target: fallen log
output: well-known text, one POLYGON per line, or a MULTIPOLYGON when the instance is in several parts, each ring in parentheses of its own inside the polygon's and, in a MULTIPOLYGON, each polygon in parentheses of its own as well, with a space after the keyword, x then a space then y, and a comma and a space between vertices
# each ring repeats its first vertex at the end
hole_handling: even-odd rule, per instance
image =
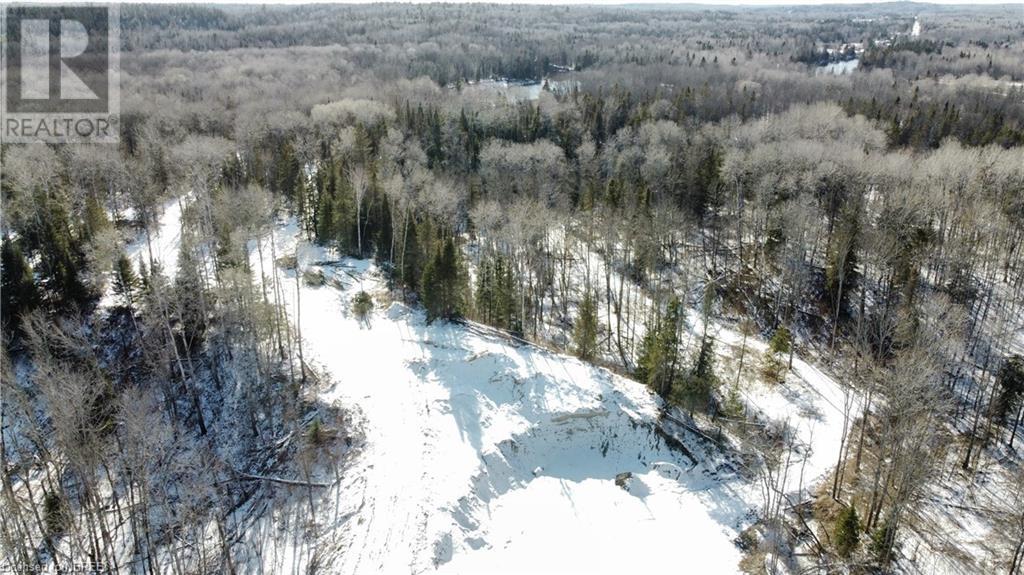
POLYGON ((298 480, 288 479, 270 476, 262 476, 239 472, 236 472, 236 476, 232 480, 268 481, 274 483, 292 486, 314 487, 329 488, 330 484, 318 482, 310 482, 298 480))

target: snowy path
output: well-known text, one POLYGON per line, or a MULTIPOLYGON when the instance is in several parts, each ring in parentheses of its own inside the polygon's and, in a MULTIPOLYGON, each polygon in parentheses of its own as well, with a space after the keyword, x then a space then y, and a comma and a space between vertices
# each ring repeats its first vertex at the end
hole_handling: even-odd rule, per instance
MULTIPOLYGON (((774 386, 752 381, 748 382, 742 394, 748 405, 758 411, 767 419, 778 422, 787 422, 794 429, 799 455, 791 462, 787 482, 787 491, 802 498, 836 467, 844 424, 844 408, 849 400, 852 417, 861 408, 860 399, 855 393, 848 400, 842 387, 818 368, 795 355, 791 371, 783 384, 774 386)), ((742 334, 716 324, 712 330, 716 340, 737 349, 742 343, 742 334)), ((766 343, 754 338, 747 338, 747 347, 751 363, 757 362, 767 349, 766 343)), ((695 325, 699 325, 699 319, 692 319, 695 325)), ((750 366, 749 372, 754 372, 757 368, 750 366)))

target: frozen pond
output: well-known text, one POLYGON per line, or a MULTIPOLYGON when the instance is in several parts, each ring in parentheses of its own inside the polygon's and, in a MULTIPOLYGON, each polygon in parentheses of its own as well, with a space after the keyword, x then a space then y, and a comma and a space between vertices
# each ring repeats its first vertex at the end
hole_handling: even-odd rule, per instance
POLYGON ((461 87, 461 91, 468 94, 475 93, 487 96, 494 95, 503 95, 511 102, 536 101, 547 84, 547 90, 554 92, 563 92, 571 90, 572 86, 579 83, 574 81, 556 80, 546 78, 541 81, 529 81, 502 79, 487 79, 465 84, 461 87))
POLYGON ((828 74, 837 75, 841 75, 851 73, 859 67, 859 59, 852 59, 852 60, 833 62, 823 66, 819 66, 815 71, 816 75, 828 74))

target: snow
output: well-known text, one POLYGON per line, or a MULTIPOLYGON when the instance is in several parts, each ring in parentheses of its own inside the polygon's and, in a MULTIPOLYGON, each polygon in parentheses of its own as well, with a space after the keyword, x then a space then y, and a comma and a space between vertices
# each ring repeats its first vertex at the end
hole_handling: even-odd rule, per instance
MULTIPOLYGON (((788 475, 787 492, 800 494, 834 470, 838 459, 838 448, 842 440, 845 398, 842 388, 817 368, 799 359, 794 357, 793 370, 784 383, 770 389, 765 385, 752 385, 745 398, 749 405, 760 411, 763 416, 772 421, 788 421, 796 438, 797 449, 802 455, 791 463, 791 471, 788 475)), ((856 398, 851 410, 851 417, 858 413, 856 398)))
MULTIPOLYGON (((837 463, 844 425, 844 408, 849 400, 851 418, 859 413, 861 398, 854 392, 848 401, 843 387, 817 367, 794 355, 791 370, 781 384, 766 384, 751 375, 757 372, 756 366, 768 348, 766 342, 749 336, 746 341, 747 350, 746 377, 738 390, 748 409, 757 412, 763 420, 788 424, 794 437, 795 448, 799 456, 790 461, 790 471, 787 475, 787 493, 799 495, 821 480, 834 469, 837 463)), ((739 355, 738 349, 743 343, 743 334, 713 321, 709 326, 709 334, 718 342, 727 346, 725 356, 739 355)), ((688 318, 692 332, 699 333, 703 322, 695 311, 688 318)))
MULTIPOLYGON (((746 506, 713 518, 694 484, 667 479, 647 467, 649 461, 678 458, 661 444, 650 428, 633 429, 632 421, 655 418, 657 405, 641 386, 575 360, 466 330, 459 325, 425 325, 422 314, 395 302, 365 330, 348 313, 348 302, 360 287, 345 274, 325 268, 336 279, 350 282, 340 294, 329 288, 303 288, 301 326, 308 348, 340 382, 325 400, 357 404, 367 418, 367 447, 349 492, 360 510, 337 566, 339 573, 423 571, 458 557, 441 570, 453 573, 536 570, 604 572, 641 561, 659 565, 666 545, 687 535, 693 553, 714 549, 711 572, 734 573, 741 554, 732 542, 746 506), (615 475, 627 470, 638 475, 631 494, 614 484, 615 475), (617 561, 586 552, 600 542, 617 561), (606 456, 599 453, 603 442, 610 442, 606 456)), ((362 287, 377 297, 383 287, 373 268, 363 262, 349 262, 364 267, 362 287)), ((302 267, 323 254, 300 249, 302 267)), ((288 253, 291 248, 281 244, 278 253, 288 253)))
MULTIPOLYGON (((299 270, 320 269, 329 280, 322 288, 302 285, 298 302, 294 272, 279 270, 290 316, 301 330, 305 354, 337 383, 322 399, 358 408, 367 443, 364 451, 328 499, 340 503, 328 516, 345 518, 325 528, 334 531, 331 573, 438 571, 444 573, 517 572, 604 573, 666 566, 667 554, 689 557, 690 564, 705 573, 736 573, 742 554, 733 541, 752 520, 761 503, 757 485, 736 473, 712 448, 699 452, 697 463, 666 445, 654 430, 660 405, 644 386, 570 357, 503 338, 482 325, 426 324, 422 312, 388 300, 383 278, 371 262, 345 259, 338 265, 316 265, 334 259, 329 251, 298 241, 294 224, 288 221, 275 236, 277 256, 298 252, 299 270), (358 290, 370 292, 377 308, 366 326, 349 311, 358 290), (623 488, 616 484, 616 475, 631 473, 623 488)), ((826 472, 835 455, 843 419, 832 403, 843 400, 837 384, 799 360, 786 390, 765 390, 756 398, 772 402, 766 415, 798 420, 808 456, 804 484, 826 472)), ((716 325, 717 337, 728 339, 739 335, 716 325)), ((695 437, 683 437, 691 451, 699 451, 695 437)))
MULTIPOLYGON (((175 277, 180 246, 183 205, 192 200, 190 195, 183 198, 171 198, 162 205, 157 227, 147 236, 146 230, 140 230, 129 242, 123 251, 137 271, 140 258, 149 267, 152 262, 159 262, 166 277, 171 279, 175 277)), ((102 309, 108 309, 121 303, 119 297, 108 286, 97 304, 102 309)), ((134 210, 124 210, 121 215, 129 218, 134 215, 134 210)))
MULTIPOLYGON (((322 571, 341 574, 431 572, 454 573, 509 572, 606 573, 663 568, 682 557, 700 573, 736 573, 743 553, 733 542, 754 520, 763 502, 756 482, 738 473, 728 458, 693 435, 678 434, 697 461, 667 445, 655 429, 660 405, 644 386, 600 368, 542 348, 519 344, 479 324, 427 324, 421 311, 391 301, 382 276, 371 262, 345 259, 299 240, 294 220, 281 221, 272 235, 278 259, 296 252, 300 273, 318 268, 329 281, 317 288, 295 280, 295 272, 277 268, 264 236, 262 269, 277 275, 292 325, 301 330, 305 360, 335 383, 319 399, 343 405, 365 437, 365 445, 334 485, 320 496, 316 517, 282 516, 275 509, 258 524, 264 550, 253 569, 285 573, 304 573, 315 558, 322 571), (359 321, 351 311, 352 298, 362 289, 371 294, 376 308, 368 322, 359 321), (630 474, 620 487, 615 477, 630 474), (310 518, 317 524, 306 533, 310 518)), ((770 387, 744 381, 743 393, 748 406, 771 420, 788 420, 796 431, 802 473, 790 472, 789 491, 806 490, 834 465, 842 429, 842 389, 824 374, 797 357, 792 374, 783 385, 770 387)), ((159 230, 151 238, 155 257, 174 270, 181 217, 176 201, 165 207, 159 230)), ((717 323, 708 327, 727 355, 743 336, 717 323)), ((747 342, 750 365, 766 345, 752 336, 747 342)), ((128 250, 133 256, 145 249, 145 237, 128 250)), ((253 242, 250 254, 259 270, 258 253, 253 242)), ((693 317, 690 330, 699 329, 699 318, 693 317)))
POLYGON ((190 201, 189 197, 184 198, 174 198, 166 202, 159 220, 159 227, 152 232, 148 241, 145 231, 140 232, 136 239, 129 244, 126 250, 126 254, 133 264, 137 264, 140 254, 149 266, 150 248, 154 261, 160 262, 164 273, 169 278, 174 278, 177 270, 181 233, 182 206, 190 201))
POLYGON ((683 556, 694 573, 736 573, 741 554, 709 512, 710 503, 675 480, 651 472, 631 481, 629 493, 605 479, 585 478, 581 480, 543 477, 533 481, 522 489, 511 492, 491 507, 489 537, 495 547, 460 556, 439 571, 446 573, 613 573, 658 572, 683 556))

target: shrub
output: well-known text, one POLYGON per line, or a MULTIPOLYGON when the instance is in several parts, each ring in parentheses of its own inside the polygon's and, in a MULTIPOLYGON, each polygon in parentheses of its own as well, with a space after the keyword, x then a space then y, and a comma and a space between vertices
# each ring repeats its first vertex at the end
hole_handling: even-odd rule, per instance
POLYGON ((324 444, 326 437, 320 420, 317 416, 308 426, 306 434, 306 439, 311 446, 320 447, 324 444))
POLYGON ((366 291, 360 291, 354 296, 352 305, 354 314, 361 320, 365 320, 372 310, 373 304, 371 296, 366 291))
POLYGON ((303 273, 303 280, 306 285, 312 287, 322 287, 326 282, 325 276, 321 270, 308 270, 303 273))
POLYGON ((792 336, 790 331, 784 326, 780 326, 774 333, 769 343, 769 348, 773 353, 781 355, 787 354, 790 352, 792 344, 792 336))
POLYGON ((785 365, 782 359, 770 350, 768 350, 763 359, 761 369, 761 373, 766 382, 774 384, 779 384, 783 382, 785 378, 785 365))

